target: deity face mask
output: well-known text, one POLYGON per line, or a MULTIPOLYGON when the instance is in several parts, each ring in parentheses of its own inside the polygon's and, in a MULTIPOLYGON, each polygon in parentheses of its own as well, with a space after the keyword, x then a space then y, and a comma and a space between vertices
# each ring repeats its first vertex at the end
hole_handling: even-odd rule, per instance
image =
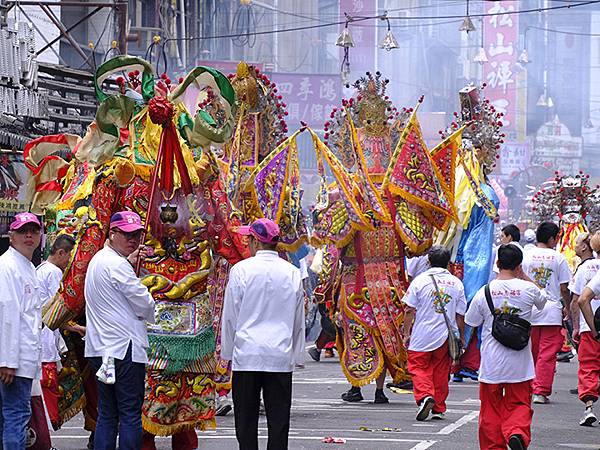
POLYGON ((388 102, 379 94, 374 80, 369 80, 365 89, 361 94, 359 102, 358 100, 359 122, 360 126, 365 128, 368 133, 374 135, 383 133, 388 126, 387 115, 388 102))
POLYGON ((234 89, 238 102, 244 103, 251 110, 256 109, 259 105, 259 90, 260 88, 254 74, 245 62, 240 62, 238 66, 236 75, 232 81, 232 85, 234 89))

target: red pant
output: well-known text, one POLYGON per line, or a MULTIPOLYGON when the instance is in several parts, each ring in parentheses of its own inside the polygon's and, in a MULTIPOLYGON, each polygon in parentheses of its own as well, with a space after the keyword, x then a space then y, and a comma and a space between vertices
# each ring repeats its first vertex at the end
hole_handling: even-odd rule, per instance
POLYGON ((429 396, 433 397, 435 401, 434 412, 446 412, 446 401, 449 390, 448 386, 451 363, 451 359, 448 352, 448 345, 447 340, 443 345, 434 351, 428 352, 408 351, 408 369, 412 377, 414 396, 418 405, 424 398, 429 396))
MULTIPOLYGON (((171 445, 173 450, 194 450, 198 448, 198 438, 194 429, 188 429, 177 433, 172 436, 172 441, 171 445)), ((141 450, 156 450, 155 441, 155 436, 145 431, 142 438, 142 445, 141 450)))
POLYGON ((580 341, 578 351, 579 366, 578 375, 578 387, 579 399, 584 402, 591 401, 597 401, 598 397, 599 380, 600 372, 600 342, 593 338, 590 332, 584 332, 580 334, 580 341))
POLYGON ((531 333, 532 351, 535 368, 535 378, 533 382, 533 393, 546 396, 551 395, 553 382, 556 369, 556 355, 562 347, 563 339, 561 332, 562 327, 559 325, 545 325, 541 326, 531 326, 531 333))
POLYGON ((531 424, 533 413, 531 406, 532 392, 532 385, 531 381, 517 383, 491 384, 480 382, 480 396, 479 437, 480 449, 485 450, 506 449, 509 437, 513 435, 520 435, 527 448, 531 440, 531 424))
POLYGON ((47 362, 42 364, 41 389, 42 387, 43 400, 47 410, 53 429, 58 430, 61 425, 61 421, 59 413, 59 401, 60 395, 58 377, 57 364, 54 362, 47 362))

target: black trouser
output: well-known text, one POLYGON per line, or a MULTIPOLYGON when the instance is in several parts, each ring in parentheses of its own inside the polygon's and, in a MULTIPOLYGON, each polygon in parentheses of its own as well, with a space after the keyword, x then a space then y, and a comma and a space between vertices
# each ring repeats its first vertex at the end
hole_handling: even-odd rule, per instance
POLYGON ((267 450, 286 450, 288 446, 288 438, 290 422, 290 415, 292 392, 292 372, 268 372, 234 371, 232 378, 232 390, 236 435, 240 450, 258 450, 258 424, 260 401, 260 394, 262 389, 267 420, 268 432, 268 441, 267 450))

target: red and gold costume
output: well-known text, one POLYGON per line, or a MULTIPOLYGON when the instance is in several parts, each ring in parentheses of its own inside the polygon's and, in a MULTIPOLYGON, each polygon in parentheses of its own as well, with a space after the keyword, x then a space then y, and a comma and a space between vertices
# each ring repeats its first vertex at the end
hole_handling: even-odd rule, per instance
POLYGON ((314 244, 327 244, 321 276, 322 282, 316 292, 328 306, 332 319, 338 328, 337 345, 343 370, 350 383, 356 387, 371 383, 387 368, 396 383, 409 378, 406 367, 407 356, 400 332, 405 312, 401 302, 407 283, 404 268, 404 253, 419 255, 431 246, 434 228, 445 228, 454 215, 448 200, 454 189, 447 180, 453 177, 456 138, 445 140, 435 154, 430 154, 423 140, 415 111, 407 110, 398 113, 385 94, 386 81, 378 73, 374 76, 369 73, 354 84, 357 94, 331 113, 331 121, 324 124, 326 145, 313 134, 323 184, 314 215, 314 244), (325 181, 324 162, 329 164, 336 182, 328 186, 325 181))
POLYGON ((126 209, 137 212, 147 223, 145 244, 154 250, 140 267, 140 277, 154 297, 156 304, 156 324, 148 327, 149 343, 146 394, 142 410, 142 421, 145 432, 144 448, 154 448, 153 435, 174 436, 174 448, 196 448, 195 429, 214 428, 216 358, 215 347, 221 291, 216 287, 228 276, 224 263, 213 265, 217 254, 231 265, 249 255, 245 242, 232 231, 239 223, 220 180, 218 165, 210 147, 210 143, 222 143, 230 137, 234 127, 234 91, 226 77, 211 68, 197 67, 175 86, 165 77, 155 85, 152 69, 148 63, 138 58, 123 56, 108 61, 98 68, 95 78, 100 105, 95 122, 75 150, 75 161, 64 182, 63 194, 56 208, 76 210, 81 219, 76 228, 77 245, 57 296, 44 312, 44 322, 53 329, 84 312, 83 291, 87 266, 93 255, 104 245, 112 212, 126 209), (128 79, 117 78, 120 94, 109 96, 101 90, 104 79, 124 71, 128 73, 128 79), (194 86, 199 90, 197 111, 191 114, 181 100, 188 86, 194 86))

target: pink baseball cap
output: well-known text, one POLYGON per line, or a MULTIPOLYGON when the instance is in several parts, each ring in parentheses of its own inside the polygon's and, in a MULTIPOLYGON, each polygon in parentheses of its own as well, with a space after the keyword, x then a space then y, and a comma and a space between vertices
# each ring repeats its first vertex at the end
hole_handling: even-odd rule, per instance
POLYGON ((13 221, 10 225, 9 230, 17 230, 28 223, 32 223, 42 228, 42 226, 38 218, 32 213, 26 212, 16 214, 13 221))
POLYGON ((251 235, 261 242, 271 244, 279 242, 279 236, 280 230, 278 225, 274 221, 264 218, 255 220, 250 226, 242 226, 237 229, 237 233, 243 235, 251 235))
POLYGON ((122 231, 127 233, 142 230, 144 227, 141 222, 141 218, 137 213, 130 211, 123 211, 112 214, 110 222, 110 229, 117 228, 122 231))

